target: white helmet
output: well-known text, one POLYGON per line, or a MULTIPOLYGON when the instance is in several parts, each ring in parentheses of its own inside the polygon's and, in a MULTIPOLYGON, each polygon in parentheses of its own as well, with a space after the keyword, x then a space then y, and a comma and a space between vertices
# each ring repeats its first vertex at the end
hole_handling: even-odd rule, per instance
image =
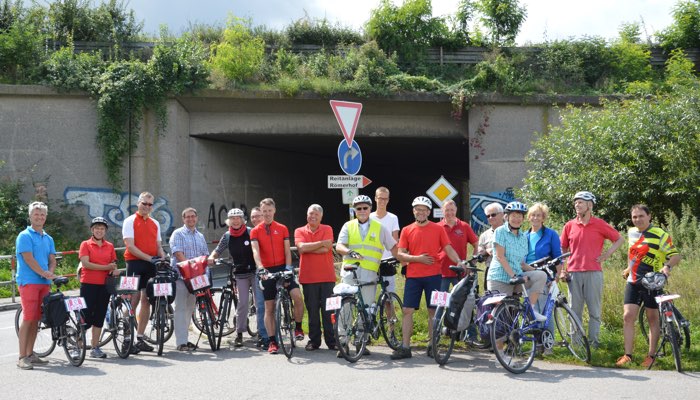
POLYGON ((363 195, 358 195, 353 199, 352 204, 353 207, 357 205, 358 204, 367 204, 372 207, 372 201, 369 196, 363 195))
POLYGON ((244 213, 241 209, 237 208, 232 208, 234 209, 229 210, 227 216, 227 218, 238 217, 244 218, 244 213))
POLYGON ((590 201, 596 204, 596 198, 591 192, 585 191, 581 191, 576 193, 573 200, 581 199, 585 201, 590 201))
POLYGON ((427 207, 428 209, 432 209, 432 203, 430 199, 424 196, 419 196, 414 199, 412 203, 412 207, 414 207, 418 205, 422 205, 427 207))

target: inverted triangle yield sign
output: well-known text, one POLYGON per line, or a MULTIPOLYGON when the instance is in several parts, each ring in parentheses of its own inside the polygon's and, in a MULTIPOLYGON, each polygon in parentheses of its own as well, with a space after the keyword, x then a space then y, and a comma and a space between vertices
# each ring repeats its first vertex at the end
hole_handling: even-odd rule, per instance
POLYGON ((362 104, 360 103, 342 101, 330 100, 330 104, 344 136, 348 146, 352 146, 352 143, 362 109, 362 104))

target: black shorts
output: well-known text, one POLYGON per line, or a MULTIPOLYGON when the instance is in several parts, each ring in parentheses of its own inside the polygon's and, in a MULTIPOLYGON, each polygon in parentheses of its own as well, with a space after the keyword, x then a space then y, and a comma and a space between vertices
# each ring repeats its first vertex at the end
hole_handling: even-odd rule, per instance
POLYGON ((105 285, 81 283, 80 292, 80 296, 84 298, 87 306, 87 308, 82 311, 87 329, 91 326, 102 328, 106 314, 110 296, 108 293, 105 285))
POLYGON ((627 281, 624 294, 624 304, 631 304, 640 305, 643 303, 646 308, 651 309, 658 309, 658 304, 655 300, 655 296, 660 295, 659 291, 651 291, 647 289, 641 284, 633 284, 627 281))
POLYGON ((151 278, 155 277, 156 273, 155 265, 148 261, 140 260, 126 260, 127 267, 126 272, 127 276, 140 276, 138 288, 140 290, 146 289, 148 280, 151 278))
MULTIPOLYGON (((263 292, 264 300, 275 300, 277 291, 276 285, 277 279, 268 279, 263 281, 262 282, 263 288, 263 292)), ((274 273, 283 271, 287 268, 283 265, 281 266, 266 268, 266 271, 270 273, 274 273)), ((287 291, 291 291, 292 289, 299 288, 297 281, 292 279, 287 287, 287 291)))

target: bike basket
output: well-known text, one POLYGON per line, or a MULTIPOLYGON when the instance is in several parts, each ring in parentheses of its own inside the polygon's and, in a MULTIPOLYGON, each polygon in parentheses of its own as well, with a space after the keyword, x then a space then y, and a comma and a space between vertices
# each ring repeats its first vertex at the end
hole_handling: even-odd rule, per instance
POLYGON ((204 290, 212 287, 212 280, 211 271, 202 275, 196 276, 190 279, 185 279, 183 280, 187 289, 188 289, 189 293, 194 294, 195 292, 204 290))
POLYGON ((208 263, 206 256, 201 256, 196 258, 177 263, 177 267, 183 280, 187 282, 194 277, 203 275, 206 272, 208 263))
POLYGON ((105 287, 108 294, 112 295, 133 293, 138 291, 139 279, 141 278, 138 276, 118 276, 108 275, 105 280, 105 287))
POLYGON ((396 262, 391 262, 383 261, 380 263, 379 270, 379 275, 383 277, 393 276, 396 275, 397 271, 396 262))
POLYGON ((41 307, 42 313, 41 321, 49 327, 57 327, 65 323, 68 319, 68 315, 64 301, 64 297, 63 293, 58 292, 54 293, 50 293, 43 298, 41 307))

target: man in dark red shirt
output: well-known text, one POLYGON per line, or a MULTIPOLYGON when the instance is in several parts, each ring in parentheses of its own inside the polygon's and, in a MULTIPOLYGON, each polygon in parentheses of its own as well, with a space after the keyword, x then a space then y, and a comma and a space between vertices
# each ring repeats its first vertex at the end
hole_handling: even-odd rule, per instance
MULTIPOLYGON (((444 228, 447 234, 453 249, 457 252, 458 256, 462 260, 467 258, 468 245, 472 245, 472 255, 476 252, 478 244, 478 239, 469 224, 456 217, 457 211, 456 203, 452 200, 444 201, 442 206, 443 218, 438 224, 444 228)), ((441 265, 442 278, 440 291, 445 292, 449 291, 450 284, 455 285, 458 283, 457 273, 449 269, 449 265, 455 265, 443 249, 438 255, 441 265)))
POLYGON ((332 249, 333 245, 333 229, 328 225, 321 224, 323 213, 322 206, 313 203, 307 210, 307 225, 295 229, 295 244, 298 250, 300 261, 299 265, 300 269, 299 280, 303 286, 304 298, 309 320, 309 341, 305 348, 309 351, 319 349, 321 342, 321 322, 322 320, 324 341, 330 350, 335 349, 335 341, 331 319, 331 313, 325 310, 326 299, 333 294, 333 289, 336 279, 332 249))
MULTIPOLYGON (((260 201, 260 206, 263 216, 263 222, 252 229, 250 234, 254 260, 259 271, 263 268, 270 273, 280 272, 292 267, 289 232, 286 226, 274 221, 274 217, 276 209, 274 199, 266 198, 260 201)), ((263 293, 265 300, 265 325, 270 338, 268 353, 273 354, 278 354, 278 345, 274 334, 275 326, 274 309, 275 311, 276 282, 272 280, 266 280, 262 282, 264 288, 263 293)), ((294 315, 296 323, 295 334, 295 340, 304 340, 304 333, 302 329, 302 323, 304 307, 300 290, 296 281, 292 280, 287 288, 294 304, 294 315)))

